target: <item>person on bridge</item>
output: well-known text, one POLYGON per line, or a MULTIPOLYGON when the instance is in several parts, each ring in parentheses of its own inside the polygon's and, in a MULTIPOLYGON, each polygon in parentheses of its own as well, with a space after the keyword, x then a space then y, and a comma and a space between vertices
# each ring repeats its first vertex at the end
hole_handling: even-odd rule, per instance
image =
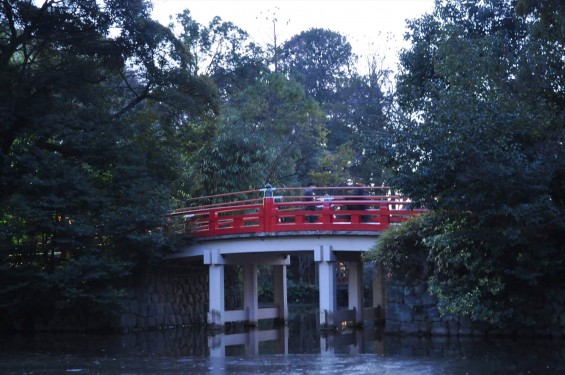
POLYGON ((271 184, 267 182, 265 185, 264 192, 264 196, 265 198, 269 198, 273 197, 273 189, 271 184))
MULTIPOLYGON (((304 192, 304 196, 306 196, 305 201, 314 202, 316 193, 315 195, 316 185, 312 182, 308 184, 308 185, 304 192)), ((306 215, 306 220, 311 223, 316 222, 319 216, 315 215, 306 215)), ((315 211, 316 209, 316 205, 311 204, 313 205, 307 205, 304 210, 311 211, 315 211)))
MULTIPOLYGON (((356 187, 353 191, 353 195, 356 197, 351 200, 366 200, 369 195, 369 191, 365 188, 365 184, 361 181, 355 183, 356 187)), ((348 205, 347 208, 349 210, 368 210, 369 206, 365 204, 358 204, 356 205, 348 205)), ((362 222, 370 222, 370 215, 361 215, 360 220, 362 222)))

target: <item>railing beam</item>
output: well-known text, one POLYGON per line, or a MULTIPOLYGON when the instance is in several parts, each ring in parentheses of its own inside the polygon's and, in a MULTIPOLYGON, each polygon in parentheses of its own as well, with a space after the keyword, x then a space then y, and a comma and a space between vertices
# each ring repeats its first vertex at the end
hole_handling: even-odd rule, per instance
MULTIPOLYGON (((268 233, 298 231, 367 231, 382 232, 392 224, 402 222, 424 210, 407 210, 408 202, 397 196, 377 195, 351 196, 323 196, 317 201, 306 201, 306 197, 299 195, 288 195, 284 193, 301 190, 297 188, 282 189, 278 188, 276 197, 268 194, 261 198, 249 199, 250 192, 218 195, 214 197, 226 199, 240 195, 245 199, 221 203, 215 203, 197 207, 177 209, 167 217, 172 222, 177 218, 182 220, 180 230, 188 231, 197 237, 206 237, 222 235, 233 235, 249 233, 268 233), (305 220, 310 216, 314 216, 317 220, 305 220), (311 206, 316 206, 316 210, 307 210, 311 206)), ((325 189, 326 191, 337 190, 337 188, 318 188, 318 191, 325 189)), ((267 193, 264 188, 255 193, 267 193)), ((206 203, 213 200, 207 198, 206 203)))

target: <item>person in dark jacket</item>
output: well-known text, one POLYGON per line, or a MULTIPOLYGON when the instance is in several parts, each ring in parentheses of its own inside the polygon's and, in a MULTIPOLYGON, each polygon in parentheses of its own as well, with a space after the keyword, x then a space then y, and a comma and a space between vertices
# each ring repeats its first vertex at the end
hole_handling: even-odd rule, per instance
MULTIPOLYGON (((306 196, 305 201, 315 201, 315 195, 316 185, 313 183, 309 183, 307 187, 304 191, 304 196, 306 196)), ((316 222, 319 216, 315 215, 306 215, 306 220, 311 223, 316 222)), ((305 210, 310 211, 315 211, 317 206, 313 205, 309 205, 305 207, 305 210)))
MULTIPOLYGON (((351 200, 365 200, 369 199, 369 191, 365 188, 365 184, 362 182, 358 182, 352 192, 352 194, 356 197, 351 200)), ((369 206, 366 204, 355 204, 353 205, 348 205, 347 208, 349 210, 368 210, 369 206)), ((361 215, 360 220, 362 222, 370 222, 370 215, 361 215)))

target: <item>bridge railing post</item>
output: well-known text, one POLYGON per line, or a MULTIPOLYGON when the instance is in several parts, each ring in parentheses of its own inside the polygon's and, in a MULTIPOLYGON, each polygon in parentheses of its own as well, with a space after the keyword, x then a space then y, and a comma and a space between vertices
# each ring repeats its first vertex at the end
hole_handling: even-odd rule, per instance
POLYGON ((274 206, 274 194, 273 194, 276 189, 272 187, 269 183, 265 183, 265 188, 259 190, 264 193, 263 204, 262 210, 263 210, 262 216, 263 218, 260 224, 261 227, 259 231, 271 232, 273 228, 274 212, 275 207, 274 206))
POLYGON ((390 226, 391 218, 391 213, 390 211, 388 202, 384 203, 380 203, 380 221, 382 228, 382 229, 386 229, 390 226))
POLYGON ((218 229, 219 224, 218 221, 218 214, 216 210, 212 210, 209 212, 208 219, 208 230, 211 235, 215 235, 214 234, 218 229))
POLYGON ((263 230, 264 232, 268 232, 272 231, 272 225, 274 205, 274 199, 271 195, 270 197, 266 196, 265 196, 263 200, 263 220, 262 224, 263 230))
POLYGON ((324 224, 332 224, 333 222, 333 214, 331 206, 330 201, 324 200, 322 203, 322 213, 321 217, 323 225, 324 224))

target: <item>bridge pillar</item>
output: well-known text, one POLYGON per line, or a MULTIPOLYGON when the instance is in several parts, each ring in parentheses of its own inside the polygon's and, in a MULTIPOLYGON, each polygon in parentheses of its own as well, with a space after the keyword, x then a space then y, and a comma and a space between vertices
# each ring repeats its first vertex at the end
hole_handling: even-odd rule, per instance
POLYGON ((360 261, 349 261, 348 288, 348 309, 355 309, 355 323, 358 327, 363 325, 363 263, 360 261))
POLYGON ((288 313, 287 290, 286 265, 274 265, 273 268, 274 278, 273 282, 274 286, 274 303, 279 309, 279 314, 278 319, 279 323, 287 324, 288 320, 288 313))
POLYGON ((320 324, 323 329, 332 329, 335 327, 334 314, 337 309, 336 286, 335 263, 336 259, 334 254, 330 245, 324 245, 314 251, 314 261, 318 264, 319 282, 320 317, 320 324))
POLYGON ((218 328, 224 325, 225 310, 224 287, 224 266, 219 251, 215 250, 208 250, 204 255, 204 264, 209 264, 209 308, 207 318, 208 324, 214 328, 218 328))
POLYGON ((251 264, 245 264, 243 269, 244 273, 243 277, 244 285, 244 308, 247 313, 247 321, 244 323, 247 325, 253 326, 257 325, 258 321, 258 293, 257 270, 257 265, 251 264))

